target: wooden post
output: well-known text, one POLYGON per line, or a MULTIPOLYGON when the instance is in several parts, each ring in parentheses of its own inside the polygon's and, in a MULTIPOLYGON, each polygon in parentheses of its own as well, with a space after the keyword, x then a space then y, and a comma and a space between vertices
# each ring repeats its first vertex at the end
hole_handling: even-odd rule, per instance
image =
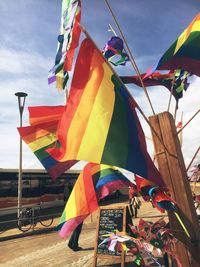
POLYGON ((196 267, 200 266, 200 231, 197 216, 194 205, 190 186, 187 178, 187 174, 183 157, 173 117, 169 112, 163 112, 149 118, 151 124, 167 148, 170 153, 170 156, 169 154, 160 142, 153 131, 152 132, 156 158, 158 164, 158 168, 169 190, 172 197, 176 202, 179 210, 178 213, 189 233, 191 238, 189 239, 183 230, 183 229, 173 213, 171 212, 168 213, 169 216, 170 226, 179 241, 176 246, 176 253, 184 267, 190 267, 188 266, 196 267))

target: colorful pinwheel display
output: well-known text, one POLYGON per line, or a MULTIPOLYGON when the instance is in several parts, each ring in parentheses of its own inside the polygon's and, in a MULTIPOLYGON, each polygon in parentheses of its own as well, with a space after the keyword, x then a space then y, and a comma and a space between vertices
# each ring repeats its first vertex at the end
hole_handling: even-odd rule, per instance
POLYGON ((130 236, 124 232, 115 231, 107 234, 101 235, 106 238, 99 244, 99 248, 103 244, 107 243, 108 249, 113 252, 120 252, 125 251, 125 253, 132 254, 134 258, 133 262, 139 266, 149 266, 149 264, 155 263, 159 266, 161 266, 157 258, 163 257, 166 252, 175 259, 178 266, 181 267, 182 265, 180 261, 176 256, 175 251, 175 245, 178 241, 174 236, 172 231, 168 228, 168 224, 164 219, 160 219, 155 222, 146 221, 141 218, 137 226, 129 225, 131 232, 130 236))

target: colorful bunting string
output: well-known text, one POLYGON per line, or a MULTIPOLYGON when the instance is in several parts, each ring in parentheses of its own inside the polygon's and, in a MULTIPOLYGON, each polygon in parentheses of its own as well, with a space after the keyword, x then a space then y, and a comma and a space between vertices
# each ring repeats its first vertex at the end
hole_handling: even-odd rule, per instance
MULTIPOLYGON (((162 74, 158 72, 157 72, 150 74, 152 75, 146 76, 148 74, 141 74, 145 87, 156 86, 164 86, 171 92, 172 89, 172 94, 176 100, 179 100, 183 95, 183 91, 186 91, 189 85, 188 81, 188 77, 189 73, 178 70, 174 71, 170 71, 170 72, 166 74, 162 74)), ((122 76, 120 77, 123 83, 128 84, 133 83, 141 87, 142 87, 139 77, 137 75, 135 76, 122 76)))
POLYGON ((66 84, 69 77, 68 73, 72 68, 72 64, 75 51, 78 45, 81 32, 80 26, 81 14, 81 0, 63 0, 62 3, 61 29, 61 33, 58 37, 58 47, 54 67, 49 71, 48 80, 48 85, 56 81, 56 88, 59 90, 65 89, 66 84))

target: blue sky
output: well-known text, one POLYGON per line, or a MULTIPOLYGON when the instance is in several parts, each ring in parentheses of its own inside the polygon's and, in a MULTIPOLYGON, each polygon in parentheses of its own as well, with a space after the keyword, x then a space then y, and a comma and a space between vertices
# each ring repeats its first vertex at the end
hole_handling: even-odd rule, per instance
MULTIPOLYGON (((65 103, 65 92, 57 92, 55 84, 48 86, 47 81, 48 71, 53 65, 57 47, 57 35, 59 34, 61 6, 61 0, 8 0, 0 2, 0 88, 0 145, 1 149, 0 168, 18 168, 19 163, 19 136, 16 128, 19 124, 19 115, 17 99, 14 94, 18 91, 23 91, 27 93, 26 105, 23 116, 23 125, 28 125, 27 106, 52 105, 61 105, 65 103)), ((188 25, 200 10, 200 2, 196 0, 150 0, 109 0, 110 4, 126 39, 141 73, 156 62, 188 25)), ((82 0, 82 18, 81 23, 87 30, 95 41, 98 47, 102 49, 105 43, 111 35, 107 28, 110 23, 117 32, 112 18, 103 0, 82 0)), ((193 77, 189 88, 180 102, 177 117, 178 121, 183 110, 183 118, 186 123, 200 106, 200 78, 193 77)), ((187 166, 200 143, 200 114, 183 130, 183 154, 187 166)), ((163 87, 149 87, 148 91, 156 113, 166 111, 169 97, 169 92, 163 87)), ((133 85, 128 88, 148 118, 152 114, 143 90, 133 85)), ((40 163, 24 143, 23 148, 23 168, 42 168, 40 163)), ((118 74, 135 75, 134 71, 130 63, 125 67, 115 68, 118 74)), ((150 130, 139 114, 145 134, 150 137, 150 130)), ((148 141, 149 154, 153 154, 152 142, 148 141)), ((173 100, 170 111, 174 114, 174 102, 173 100)))

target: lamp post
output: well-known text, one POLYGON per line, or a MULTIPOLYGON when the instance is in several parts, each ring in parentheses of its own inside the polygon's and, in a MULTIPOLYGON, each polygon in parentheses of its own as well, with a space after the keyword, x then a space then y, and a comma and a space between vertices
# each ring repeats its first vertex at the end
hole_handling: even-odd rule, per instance
MULTIPOLYGON (((19 216, 21 209, 22 190, 22 139, 20 135, 20 143, 19 160, 19 164, 18 181, 18 207, 17 211, 18 217, 19 219, 19 216)), ((20 117, 20 127, 22 127, 22 117, 25 104, 25 102, 26 96, 29 94, 22 92, 18 92, 14 94, 18 97, 18 102, 20 117)))

